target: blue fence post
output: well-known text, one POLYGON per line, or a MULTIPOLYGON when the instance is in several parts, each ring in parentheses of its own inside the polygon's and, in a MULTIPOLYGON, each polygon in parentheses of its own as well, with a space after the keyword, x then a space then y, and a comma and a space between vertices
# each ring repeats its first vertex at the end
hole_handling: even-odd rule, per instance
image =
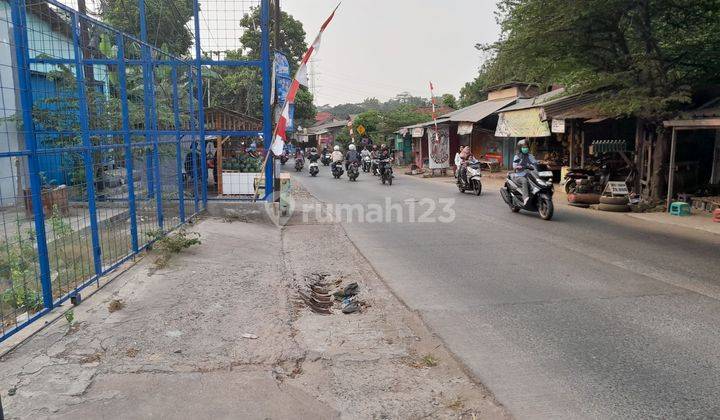
MULTIPOLYGON (((261 7, 261 65, 263 84, 263 134, 264 146, 266 153, 269 153, 272 142, 272 133, 271 82, 270 35, 269 31, 270 23, 270 4, 269 0, 262 0, 261 7)), ((265 200, 273 200, 274 178, 274 158, 269 158, 265 171, 265 200)))
POLYGON ((184 186, 182 170, 183 165, 181 141, 181 136, 180 132, 181 128, 181 123, 179 113, 179 104, 177 80, 177 64, 173 61, 171 70, 172 86, 174 123, 176 132, 176 158, 178 183, 179 215, 181 224, 185 222, 184 193, 184 186))
POLYGON ((42 200, 42 187, 39 175, 39 161, 37 151, 37 142, 32 114, 33 101, 30 77, 28 41, 26 35, 27 28, 25 11, 26 7, 24 0, 11 0, 11 14, 16 57, 18 70, 18 81, 22 112, 22 125, 25 147, 29 150, 28 163, 35 231, 43 299, 44 308, 53 309, 53 299, 52 288, 42 200))
POLYGON ((207 177, 208 175, 206 158, 207 154, 206 150, 205 129, 205 114, 202 77, 202 66, 200 24, 200 15, 199 0, 193 0, 194 17, 196 66, 198 75, 197 86, 198 120, 201 151, 201 163, 202 197, 203 209, 207 208, 208 193, 207 190, 207 177))
POLYGON ((143 43, 141 49, 143 74, 144 100, 146 142, 152 141, 151 157, 148 166, 148 183, 149 189, 148 193, 150 198, 154 192, 156 203, 156 215, 159 228, 162 230, 164 226, 164 220, 162 204, 162 185, 159 166, 160 162, 159 155, 159 139, 157 133, 157 115, 155 105, 155 90, 154 65, 151 52, 148 44, 145 0, 139 0, 139 8, 140 38, 143 43), (152 177, 153 182, 149 182, 152 177))
POLYGON ((85 169, 85 175, 88 203, 95 271, 98 278, 102 273, 102 260, 97 217, 93 158, 92 154, 93 150, 89 132, 90 128, 89 123, 89 115, 87 102, 83 59, 81 54, 79 33, 80 29, 80 13, 74 12, 71 19, 71 23, 76 74, 79 115, 82 141, 83 147, 83 158, 85 169))
MULTIPOLYGON (((195 119, 195 113, 193 103, 194 91, 194 87, 196 84, 192 78, 194 72, 194 68, 189 68, 189 76, 190 80, 188 84, 189 94, 188 98, 189 102, 190 128, 192 135, 191 152, 193 157, 197 152, 197 139, 198 141, 197 129, 195 119)), ((192 160, 194 201, 194 210, 196 214, 199 213, 199 208, 200 194, 198 182, 198 176, 197 159, 193 158, 192 160)))
POLYGON ((130 226, 132 250, 136 254, 139 250, 139 246, 137 226, 137 216, 134 185, 134 161, 132 147, 132 137, 130 133, 130 128, 129 108, 127 98, 127 87, 125 58, 124 47, 124 36, 119 32, 116 36, 118 68, 118 79, 120 91, 122 118, 122 127, 125 146, 125 157, 126 177, 128 189, 128 195, 130 226))

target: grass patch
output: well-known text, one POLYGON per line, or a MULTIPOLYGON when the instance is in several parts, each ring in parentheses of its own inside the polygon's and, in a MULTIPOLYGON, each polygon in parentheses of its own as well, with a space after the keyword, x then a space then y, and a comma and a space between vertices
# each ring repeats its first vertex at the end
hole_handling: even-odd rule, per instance
POLYGON ((147 233, 151 238, 157 240, 153 248, 158 251, 160 255, 154 260, 155 269, 161 269, 167 266, 174 255, 178 254, 191 247, 201 244, 200 235, 198 232, 188 232, 185 228, 181 228, 165 236, 162 232, 155 231, 147 233))

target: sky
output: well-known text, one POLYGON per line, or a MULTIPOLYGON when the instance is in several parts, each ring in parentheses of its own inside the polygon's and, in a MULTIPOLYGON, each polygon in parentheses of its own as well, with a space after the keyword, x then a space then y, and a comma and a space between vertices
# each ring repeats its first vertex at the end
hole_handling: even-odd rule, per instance
MULTIPOLYGON (((474 48, 474 44, 496 41, 500 31, 494 19, 495 0, 343 0, 330 27, 326 30, 315 66, 317 86, 316 105, 359 102, 368 97, 386 100, 403 91, 419 96, 429 97, 429 81, 436 86, 436 94, 451 93, 457 96, 461 87, 476 76, 482 55, 474 48)), ((303 23, 309 45, 321 25, 336 4, 335 0, 281 0, 281 8, 303 23)))

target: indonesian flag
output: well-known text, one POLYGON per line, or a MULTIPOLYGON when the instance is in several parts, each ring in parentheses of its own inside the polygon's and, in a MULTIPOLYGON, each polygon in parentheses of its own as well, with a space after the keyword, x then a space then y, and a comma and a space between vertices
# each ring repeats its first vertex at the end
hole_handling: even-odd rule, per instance
POLYGON ((322 25, 318 34, 312 44, 303 56, 300 66, 291 85, 280 117, 275 129, 271 149, 274 155, 278 156, 282 154, 287 137, 287 125, 290 118, 289 115, 290 105, 294 103, 300 85, 308 87, 308 81, 307 66, 311 56, 319 51, 322 35, 325 30, 329 25, 333 18, 335 13, 339 6, 339 3, 331 14, 322 25))

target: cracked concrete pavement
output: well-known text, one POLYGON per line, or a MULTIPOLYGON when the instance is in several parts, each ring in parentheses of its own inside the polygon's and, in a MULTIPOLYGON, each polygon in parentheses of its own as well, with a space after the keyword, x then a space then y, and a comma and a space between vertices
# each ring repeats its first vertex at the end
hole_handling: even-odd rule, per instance
MULTIPOLYGON (((203 244, 174 257, 165 269, 153 270, 151 258, 146 258, 74 309, 76 324, 71 328, 62 317, 0 359, 0 391, 7 418, 168 418, 504 418, 508 415, 482 386, 474 382, 417 317, 394 296, 347 237, 342 227, 334 224, 299 223, 297 217, 282 230, 270 226, 217 219, 205 219, 192 228, 201 234, 203 244), (296 293, 303 280, 320 272, 342 285, 355 281, 361 286, 359 298, 367 304, 360 314, 344 315, 336 309, 333 315, 321 316, 298 304, 296 293), (123 301, 122 309, 109 311, 112 300, 123 301), (245 334, 257 335, 257 339, 244 338, 245 334)), ((296 197, 300 201, 314 200, 300 191, 296 197)))

